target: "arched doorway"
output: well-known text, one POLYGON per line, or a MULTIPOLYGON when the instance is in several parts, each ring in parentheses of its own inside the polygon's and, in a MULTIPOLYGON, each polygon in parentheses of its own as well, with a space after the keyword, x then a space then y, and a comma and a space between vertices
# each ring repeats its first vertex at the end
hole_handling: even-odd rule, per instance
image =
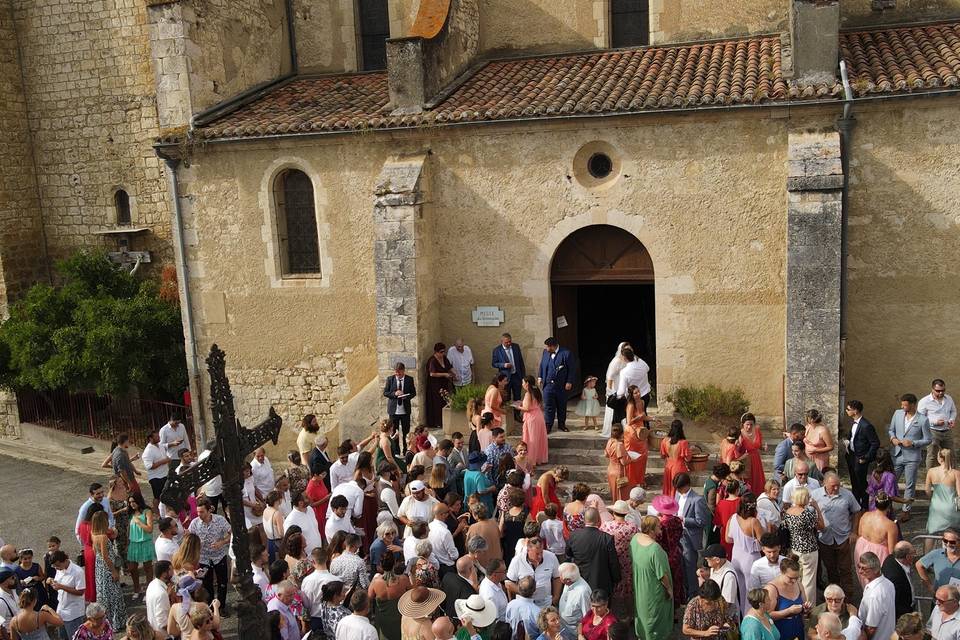
POLYGON ((651 382, 655 381, 656 359, 654 288, 654 269, 649 253, 638 239, 628 231, 609 225, 593 225, 576 230, 559 245, 551 262, 552 322, 551 333, 576 355, 579 364, 578 383, 574 390, 578 393, 583 379, 590 374, 599 377, 598 390, 603 390, 606 369, 620 341, 628 341, 651 368, 651 382))

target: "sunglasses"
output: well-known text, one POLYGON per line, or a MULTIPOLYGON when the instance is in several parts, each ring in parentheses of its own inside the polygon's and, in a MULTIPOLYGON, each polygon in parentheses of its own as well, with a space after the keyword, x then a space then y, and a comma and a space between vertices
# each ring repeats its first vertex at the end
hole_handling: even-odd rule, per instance
POLYGON ((959 541, 955 539, 948 539, 944 537, 942 540, 943 543, 949 545, 956 545, 959 541))

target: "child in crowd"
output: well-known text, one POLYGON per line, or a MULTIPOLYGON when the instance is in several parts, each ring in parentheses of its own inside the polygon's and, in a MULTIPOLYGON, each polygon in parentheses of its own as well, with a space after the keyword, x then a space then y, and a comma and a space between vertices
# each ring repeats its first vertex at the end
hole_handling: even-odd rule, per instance
POLYGON ((15 573, 19 581, 23 588, 31 587, 36 588, 37 598, 35 605, 35 609, 39 611, 40 608, 47 604, 47 593, 46 589, 42 588, 46 576, 42 567, 33 561, 34 554, 32 549, 25 549, 20 550, 19 557, 19 563, 15 569, 15 573))
POLYGON ((566 541, 564 537, 564 526, 563 522, 559 517, 559 511, 556 504, 552 503, 548 503, 542 512, 537 515, 537 521, 540 525, 541 536, 544 541, 545 548, 563 558, 566 551, 566 541))
POLYGON ((594 376, 588 376, 584 382, 580 400, 576 409, 576 413, 584 418, 585 427, 590 428, 599 428, 598 416, 601 414, 601 408, 598 399, 596 385, 598 378, 594 376))

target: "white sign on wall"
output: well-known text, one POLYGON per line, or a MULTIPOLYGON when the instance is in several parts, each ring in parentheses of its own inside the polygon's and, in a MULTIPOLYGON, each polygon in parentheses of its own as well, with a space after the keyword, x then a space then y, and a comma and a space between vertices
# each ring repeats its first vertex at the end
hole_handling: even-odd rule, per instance
POLYGON ((504 321, 504 313, 499 307, 485 306, 478 306, 472 313, 472 321, 479 327, 499 327, 504 321))

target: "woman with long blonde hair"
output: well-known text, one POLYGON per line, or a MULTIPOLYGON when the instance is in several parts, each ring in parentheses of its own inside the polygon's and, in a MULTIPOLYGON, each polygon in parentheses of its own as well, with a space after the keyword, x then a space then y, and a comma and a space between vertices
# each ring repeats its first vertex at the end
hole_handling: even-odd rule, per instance
POLYGON ((195 534, 187 532, 184 536, 178 549, 171 558, 171 564, 176 578, 188 573, 196 577, 196 572, 200 565, 201 542, 199 537, 195 534))
POLYGON ((957 497, 960 493, 960 471, 954 468, 951 449, 940 449, 937 455, 938 466, 932 468, 927 471, 925 486, 926 492, 930 499, 927 528, 927 532, 932 534, 940 532, 947 528, 960 526, 960 515, 955 506, 957 497))
POLYGON ((447 465, 440 463, 433 465, 428 483, 429 488, 437 499, 441 501, 445 498, 447 491, 447 465))

